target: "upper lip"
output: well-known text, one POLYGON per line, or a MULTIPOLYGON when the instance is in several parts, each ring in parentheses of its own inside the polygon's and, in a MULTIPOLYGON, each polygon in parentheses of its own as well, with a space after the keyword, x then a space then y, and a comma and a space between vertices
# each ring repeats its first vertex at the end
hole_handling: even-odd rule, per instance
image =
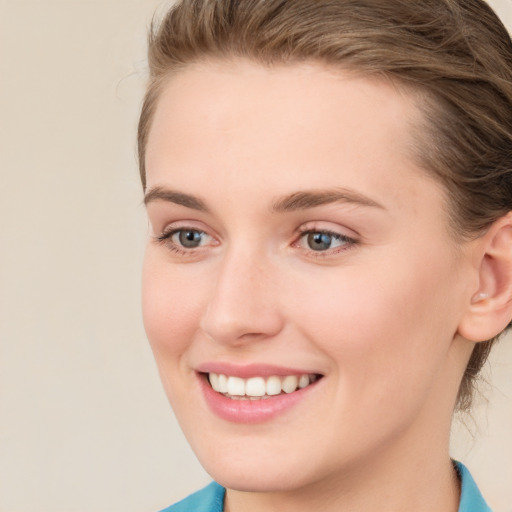
POLYGON ((199 365, 195 370, 199 373, 214 373, 243 378, 260 377, 280 376, 295 375, 308 375, 315 374, 319 375, 319 373, 311 370, 264 364, 257 363, 245 365, 235 365, 231 363, 221 362, 208 362, 199 365))

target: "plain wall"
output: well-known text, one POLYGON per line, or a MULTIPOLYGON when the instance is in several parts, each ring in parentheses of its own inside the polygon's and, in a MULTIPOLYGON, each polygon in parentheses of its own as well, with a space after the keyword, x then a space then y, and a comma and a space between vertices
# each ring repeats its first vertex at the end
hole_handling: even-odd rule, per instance
MULTIPOLYGON (((0 0, 0 512, 128 512, 157 511, 209 481, 188 447, 167 404, 143 330, 140 311, 140 272, 146 229, 135 155, 135 128, 144 85, 146 28, 159 0, 0 0)), ((506 338, 494 352, 492 365, 486 369, 492 385, 485 391, 490 404, 480 403, 468 425, 454 428, 454 455, 468 464, 496 512, 512 512, 512 341, 506 338)), ((512 27, 512 3, 508 0, 491 2, 512 27)))

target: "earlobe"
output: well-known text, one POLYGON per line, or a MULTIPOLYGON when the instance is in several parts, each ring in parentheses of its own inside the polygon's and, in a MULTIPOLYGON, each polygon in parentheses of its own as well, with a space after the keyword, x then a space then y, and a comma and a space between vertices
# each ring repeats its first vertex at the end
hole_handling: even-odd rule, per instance
POLYGON ((480 292, 478 293, 472 297, 471 302, 471 304, 476 304, 490 297, 488 293, 482 292, 480 292))
POLYGON ((478 271, 478 287, 472 295, 465 314, 459 326, 458 332, 465 338, 471 341, 478 342, 489 340, 504 330, 512 319, 512 211, 510 213, 494 222, 489 229, 476 243, 478 271))

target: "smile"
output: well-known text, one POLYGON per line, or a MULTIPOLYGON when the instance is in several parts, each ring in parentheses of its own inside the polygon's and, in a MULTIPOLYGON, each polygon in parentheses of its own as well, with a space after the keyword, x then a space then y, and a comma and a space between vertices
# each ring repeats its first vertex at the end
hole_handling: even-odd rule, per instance
POLYGON ((214 373, 210 372, 208 375, 208 380, 213 390, 233 400, 258 400, 265 399, 284 394, 290 394, 300 389, 306 388, 320 377, 315 374, 307 374, 279 376, 275 375, 267 377, 257 376, 245 379, 240 377, 214 373))
POLYGON ((315 394, 315 390, 323 388, 325 379, 323 374, 301 370, 264 364, 255 364, 240 366, 218 362, 208 362, 196 368, 198 383, 207 406, 214 415, 228 422, 238 424, 251 424, 267 422, 280 415, 296 409, 302 403, 307 403, 315 394))

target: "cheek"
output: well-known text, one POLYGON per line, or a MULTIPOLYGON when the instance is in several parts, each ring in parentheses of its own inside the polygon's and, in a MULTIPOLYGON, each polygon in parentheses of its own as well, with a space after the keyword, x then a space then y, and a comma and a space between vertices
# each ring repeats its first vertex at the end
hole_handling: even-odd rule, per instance
POLYGON ((161 358, 167 358, 178 357, 187 349, 193 338, 199 322, 199 314, 200 294, 196 283, 191 284, 190 281, 171 271, 173 266, 160 259, 149 247, 145 256, 142 278, 142 308, 144 324, 147 336, 159 365, 162 363, 161 358))
POLYGON ((305 300, 296 300, 294 304, 295 316, 308 337, 323 351, 330 356, 334 371, 341 373, 339 378, 351 380, 350 390, 357 386, 361 390, 373 388, 372 393, 384 394, 386 388, 393 389, 407 381, 422 387, 442 364, 457 327, 455 301, 451 299, 456 288, 453 269, 445 263, 449 259, 437 258, 431 261, 429 271, 425 267, 425 261, 420 253, 414 258, 414 251, 408 250, 406 260, 398 254, 383 255, 378 264, 361 268, 343 268, 327 277, 303 282, 305 300))

